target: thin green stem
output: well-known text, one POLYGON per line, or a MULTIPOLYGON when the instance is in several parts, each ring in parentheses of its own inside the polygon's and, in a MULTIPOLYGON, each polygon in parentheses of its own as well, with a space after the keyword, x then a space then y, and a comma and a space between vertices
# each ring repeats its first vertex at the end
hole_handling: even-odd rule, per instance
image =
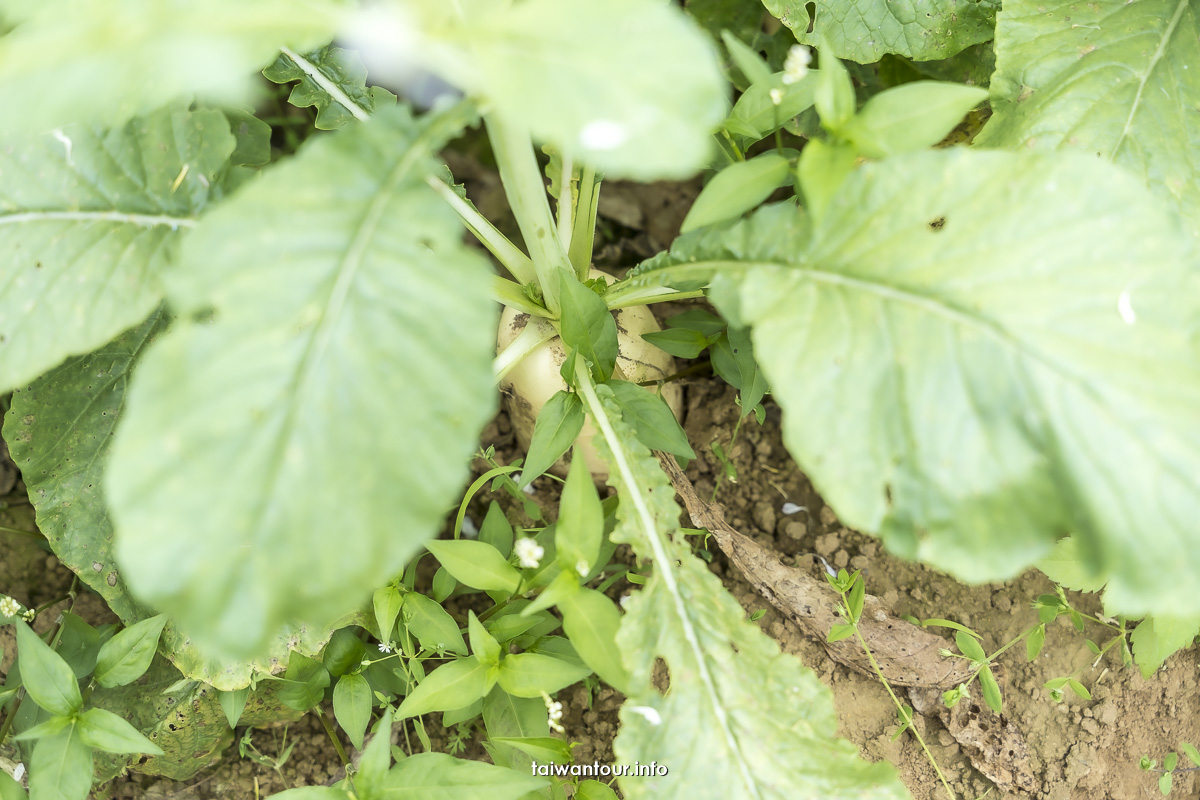
POLYGON ((591 267, 598 207, 598 200, 601 180, 594 167, 585 167, 581 173, 573 214, 573 225, 572 234, 569 239, 568 258, 580 280, 585 280, 591 267))
POLYGON ((505 306, 510 307, 520 312, 545 318, 549 313, 546 309, 533 301, 525 293, 521 284, 504 278, 498 275, 493 275, 491 288, 493 299, 505 306))
POLYGON ((493 376, 496 382, 500 382, 519 362, 543 344, 559 334, 553 326, 535 324, 532 318, 524 329, 495 359, 493 363, 493 376))
POLYGON ((318 708, 314 711, 320 720, 325 731, 333 744, 338 756, 342 763, 344 768, 351 767, 351 762, 344 748, 322 710, 318 708))
POLYGON ((14 528, 6 526, 0 526, 0 533, 7 533, 44 539, 43 535, 37 532, 14 528))
MULTIPOLYGON (((629 307, 671 301, 679 301, 703 297, 705 293, 703 289, 688 291, 678 291, 665 287, 647 287, 641 291, 632 291, 609 301, 609 310, 616 310, 629 307)), ((607 294, 605 299, 609 300, 607 294)))
POLYGON ((540 168, 537 164, 529 131, 518 122, 501 117, 498 112, 485 114, 485 122, 506 194, 530 255, 547 307, 556 317, 560 310, 557 269, 572 270, 566 251, 560 241, 540 168))
MULTIPOLYGON (((922 736, 906 713, 904 704, 900 701, 884 675, 873 653, 867 644, 859 629, 857 621, 853 621, 853 629, 856 637, 861 647, 866 655, 877 678, 883 686, 903 719, 910 723, 908 727, 917 739, 923 751, 938 777, 950 800, 956 800, 956 796, 922 736)), ((845 592, 839 591, 844 607, 849 608, 848 599, 845 592)))
POLYGON ((468 229, 516 280, 523 284, 530 283, 536 279, 533 262, 506 237, 469 202, 460 197, 451 187, 442 180, 434 176, 427 176, 426 182, 459 216, 461 220, 468 229))

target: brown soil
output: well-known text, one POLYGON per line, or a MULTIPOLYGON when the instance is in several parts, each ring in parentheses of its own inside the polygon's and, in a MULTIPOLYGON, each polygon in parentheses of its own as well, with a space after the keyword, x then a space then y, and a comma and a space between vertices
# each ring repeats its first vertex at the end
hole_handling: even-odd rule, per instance
MULTIPOLYGON (((873 538, 843 528, 787 456, 780 439, 779 410, 769 403, 766 424, 744 423, 735 444, 729 447, 737 410, 731 390, 708 378, 688 384, 686 428, 701 457, 686 470, 702 498, 711 496, 718 467, 707 453, 710 442, 722 442, 737 467, 738 483, 723 483, 717 494, 732 527, 816 573, 815 552, 834 566, 864 569, 868 590, 901 615, 950 618, 979 630, 990 652, 1037 622, 1029 601, 1053 587, 1036 571, 1005 584, 967 587, 937 572, 890 558, 873 538), (789 501, 807 509, 787 516, 781 506, 789 501)), ((1043 655, 1027 664, 1022 647, 1015 647, 1002 659, 1005 718, 1021 733, 1031 749, 1030 765, 1042 788, 1037 796, 1051 800, 1156 797, 1156 776, 1137 769, 1143 753, 1159 760, 1182 740, 1200 740, 1196 651, 1181 652, 1148 681, 1110 656, 1094 667, 1084 639, 1064 618, 1052 626, 1043 655), (1042 686, 1047 679, 1074 672, 1094 697, 1054 703, 1042 686)), ((831 661, 824 648, 776 611, 719 552, 710 566, 749 612, 766 610, 757 624, 818 674, 833 691, 842 735, 855 743, 866 758, 894 763, 915 800, 944 797, 927 760, 911 734, 892 741, 898 715, 884 689, 877 681, 831 661)), ((220 762, 186 783, 135 774, 119 778, 95 796, 110 798, 252 798, 298 786, 327 784, 342 776, 340 763, 316 717, 310 716, 286 728, 295 750, 279 771, 239 757, 236 742, 220 762)), ((35 605, 66 594, 71 575, 33 540, 5 534, 0 590, 35 605)), ((604 688, 594 697, 579 685, 562 693, 565 723, 580 763, 610 759, 621 697, 604 688)), ((915 720, 959 798, 1018 798, 1024 795, 1000 793, 975 767, 942 722, 932 713, 915 720)), ((84 591, 74 609, 95 625, 111 620, 99 598, 84 591)), ((503 456, 511 456, 512 432, 502 413, 485 433, 503 456)), ((281 726, 252 732, 254 745, 266 756, 277 755, 283 733, 281 726)), ((1191 773, 1176 775, 1175 796, 1189 796, 1198 787, 1191 773)), ((30 528, 27 511, 7 509, 1 525, 30 528)), ((431 719, 427 729, 435 748, 445 746, 448 733, 431 719)), ((15 648, 9 627, 0 630, 7 669, 15 648)), ((484 758, 475 728, 463 756, 484 758)), ((1094 596, 1072 597, 1085 611, 1097 611, 1094 596)), ((979 715, 983 725, 999 723, 984 706, 979 715)), ((481 518, 482 506, 472 506, 472 517, 481 518)), ((552 506, 552 497, 538 496, 545 506, 552 506)), ((1087 635, 1100 637, 1103 632, 1089 627, 1087 635)), ((54 614, 41 616, 47 626, 54 614)))
MULTIPOLYGON (((1005 584, 969 587, 935 571, 891 558, 874 538, 844 528, 788 456, 780 438, 780 410, 768 401, 765 425, 748 420, 731 446, 738 408, 732 391, 714 379, 687 381, 685 427, 700 457, 686 472, 701 497, 710 498, 720 469, 708 446, 721 442, 737 469, 738 483, 723 482, 716 495, 731 526, 798 566, 819 573, 818 555, 834 566, 865 570, 867 590, 899 615, 949 618, 979 630, 989 653, 1037 622, 1029 601, 1053 589, 1041 573, 1031 572, 1005 584), (785 502, 806 510, 784 515, 785 502)), ((1021 645, 1005 654, 1000 677, 1006 720, 1029 744, 1028 768, 1041 786, 1035 796, 1052 800, 1119 800, 1158 796, 1157 776, 1137 769, 1143 753, 1159 761, 1182 741, 1200 742, 1200 695, 1197 691, 1197 651, 1179 653, 1148 681, 1110 655, 1094 667, 1083 637, 1062 618, 1050 630, 1042 656, 1027 664, 1021 645), (1089 688, 1093 699, 1054 703, 1042 687, 1048 679, 1073 673, 1089 688)), ((748 612, 765 611, 757 624, 818 674, 833 691, 841 734, 857 745, 865 758, 892 762, 915 800, 945 797, 927 760, 910 733, 891 740, 899 724, 893 703, 880 683, 831 660, 823 646, 774 609, 718 551, 710 566, 748 612)), ((327 785, 343 775, 341 764, 319 721, 312 714, 287 728, 287 741, 296 745, 279 770, 239 757, 236 739, 219 762, 184 783, 139 774, 121 777, 95 793, 97 798, 255 798, 303 785, 327 785)), ((597 250, 597 265, 612 272, 641 260, 669 243, 698 188, 695 182, 634 188, 618 183, 606 184, 601 203, 610 236, 597 250)), ((0 591, 35 606, 66 594, 71 574, 33 539, 0 533, 0 591)), ((579 763, 611 760, 621 697, 604 687, 595 696, 578 686, 560 692, 566 728, 579 763)), ((932 707, 915 721, 959 798, 1023 798, 1000 791, 980 772, 932 707)), ((481 208, 503 221, 495 174, 461 160, 453 166, 481 208)), ((502 412, 483 434, 483 443, 495 445, 502 464, 516 457, 511 424, 502 412)), ((74 610, 94 625, 112 620, 100 598, 83 591, 74 610)), ((268 758, 280 753, 283 726, 251 732, 255 746, 268 758)), ((0 525, 27 530, 34 526, 28 507, 0 509, 0 525)), ((0 627, 1 669, 7 672, 15 647, 10 627, 0 627)), ((1176 775, 1175 796, 1194 796, 1199 785, 1191 772, 1176 775)), ((10 500, 22 494, 0 459, 0 493, 10 500)), ((444 748, 450 735, 433 717, 426 730, 435 749, 444 748)), ((542 478, 536 500, 548 511, 554 507, 554 484, 542 478)), ((976 699, 975 727, 992 728, 1000 722, 976 699)), ((474 726, 461 756, 486 759, 474 726)), ((1093 613, 1099 608, 1095 596, 1072 596, 1079 609, 1093 613)), ((480 522, 485 506, 477 500, 470 515, 480 522)), ((54 621, 52 611, 41 616, 42 629, 54 621)), ((1103 632, 1090 626, 1085 635, 1099 638, 1103 632)))

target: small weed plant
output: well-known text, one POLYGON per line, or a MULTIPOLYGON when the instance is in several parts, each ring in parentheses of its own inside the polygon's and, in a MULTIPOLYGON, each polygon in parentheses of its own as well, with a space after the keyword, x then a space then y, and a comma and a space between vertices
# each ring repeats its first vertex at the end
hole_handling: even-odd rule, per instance
MULTIPOLYGON (((0 776, 2 800, 79 800, 124 769, 187 779, 234 741, 233 728, 318 716, 346 766, 337 785, 287 789, 280 800, 379 800, 420 791, 459 798, 906 798, 892 766, 868 763, 836 731, 831 695, 811 671, 761 632, 695 553, 656 451, 684 462, 710 450, 731 492, 738 476, 729 450, 684 435, 675 360, 702 357, 737 391, 740 419, 762 418, 767 391, 782 410, 786 447, 845 525, 880 537, 889 551, 973 582, 1007 580, 1035 564, 1068 589, 1104 592, 1096 659, 1113 651, 1149 675, 1200 631, 1200 486, 1200 255, 1200 116, 1200 16, 1189 0, 926 2, 923 18, 899 17, 887 0, 696 0, 200 1, 0 2, 0 392, 10 393, 2 431, 34 504, 38 536, 122 622, 100 628, 5 598, 0 614, 16 631, 16 660, 0 693, 0 749, 21 768, 0 776), (592 269, 602 180, 681 180, 702 172, 707 178, 671 247, 616 278, 592 269), (590 697, 604 683, 624 696, 614 762, 590 773, 572 762, 573 730, 558 693, 582 680, 590 697), (481 213, 441 159, 467 136, 489 145, 516 228, 481 213), (496 411, 500 387, 526 453, 514 464, 482 451, 483 476, 463 492, 481 430, 496 411), (557 509, 542 509, 525 491, 545 473, 562 482, 557 509), (707 299, 658 326, 647 305, 707 299), (431 717, 448 731, 439 753, 426 726, 431 717), (488 760, 460 758, 478 740, 488 760)), ((1058 615, 1085 624, 1063 592, 1038 598, 1039 623, 989 656, 975 632, 945 620, 989 707, 1001 711, 995 659, 1022 640, 1032 660, 1058 615)), ((859 573, 832 576, 845 616, 830 638, 857 636, 865 588, 859 573)), ((245 732, 240 752, 279 772, 292 745, 245 732)), ((1089 694, 1075 673, 1048 681, 1050 694, 1089 694)), ((1179 762, 1175 753, 1162 766, 1164 793, 1179 762)), ((904 728, 914 713, 892 693, 904 728)))

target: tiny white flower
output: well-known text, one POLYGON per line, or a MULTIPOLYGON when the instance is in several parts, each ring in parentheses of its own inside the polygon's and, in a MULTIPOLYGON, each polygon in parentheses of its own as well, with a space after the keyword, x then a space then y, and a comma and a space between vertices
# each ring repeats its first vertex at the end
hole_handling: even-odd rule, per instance
POLYGON ((563 715, 562 704, 552 700, 550 696, 543 690, 541 694, 548 713, 548 724, 550 728, 560 733, 565 733, 565 729, 561 724, 561 720, 563 715))
POLYGON ((384 653, 391 653, 393 648, 392 643, 390 642, 385 643, 381 641, 378 645, 379 652, 384 653))
POLYGON ((783 504, 781 511, 785 516, 792 515, 801 511, 807 511, 806 507, 789 502, 783 504))
POLYGON ((808 68, 812 61, 812 53, 808 47, 801 45, 794 45, 789 50, 784 65, 783 83, 789 85, 796 83, 803 79, 808 74, 808 68))
POLYGON ((769 92, 769 96, 773 104, 777 106, 781 104, 783 97, 783 90, 776 88, 772 88, 769 92))
POLYGON ((14 780, 20 782, 24 776, 26 771, 25 765, 21 762, 16 765, 13 771, 12 776, 14 780))
POLYGON ((590 567, 586 560, 581 559, 577 563, 575 569, 581 577, 586 577, 590 571, 590 567))
POLYGON ((464 516, 461 531, 464 538, 471 539, 477 538, 479 533, 479 528, 470 516, 464 516))
POLYGON ((520 565, 524 568, 536 568, 539 564, 545 553, 544 548, 538 544, 535 540, 529 537, 522 537, 515 542, 514 549, 518 557, 520 565))
POLYGON ((0 602, 0 615, 7 617, 16 617, 21 611, 20 604, 11 597, 5 596, 0 602))

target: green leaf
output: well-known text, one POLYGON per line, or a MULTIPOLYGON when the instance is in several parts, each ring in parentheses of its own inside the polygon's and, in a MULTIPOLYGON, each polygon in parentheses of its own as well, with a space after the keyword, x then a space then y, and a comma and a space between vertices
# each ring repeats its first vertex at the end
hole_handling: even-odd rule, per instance
POLYGON ((116 566, 112 550, 112 527, 105 508, 103 466, 107 458, 112 429, 121 412, 129 374, 146 344, 166 327, 165 313, 156 310, 145 322, 106 345, 99 352, 70 359, 29 386, 14 392, 10 413, 5 418, 3 435, 29 489, 30 499, 38 511, 38 525, 59 557, 124 620, 143 615, 142 609, 129 594, 116 566))
POLYGON ((604 528, 604 515, 596 488, 582 452, 576 449, 561 495, 558 520, 555 531, 556 559, 564 570, 576 573, 578 577, 585 578, 596 564, 603 538, 604 528))
POLYGON ((549 763, 562 764, 571 763, 572 759, 570 745, 565 741, 552 737, 519 738, 505 737, 492 737, 489 742, 509 745, 525 753, 541 764, 549 763))
POLYGON ((559 294, 562 305, 561 334, 563 342, 577 352, 591 364, 595 381, 607 380, 612 374, 618 353, 618 342, 616 321, 599 295, 584 285, 572 274, 565 271, 559 271, 559 294))
POLYGON ((128 684, 140 678, 149 667, 157 650, 159 639, 166 622, 166 616, 160 615, 139 622, 119 632, 101 646, 95 671, 95 679, 102 686, 110 687, 128 684))
POLYGON ((1068 684, 1069 688, 1079 697, 1084 700, 1090 700, 1093 698, 1091 694, 1082 683, 1075 679, 1069 679, 1068 684))
POLYGON ((419 753, 398 762, 390 771, 386 780, 385 796, 390 800, 516 800, 547 785, 545 779, 478 761, 469 761, 438 753, 419 753))
POLYGON ((629 685, 629 674, 616 643, 616 636, 620 625, 621 615, 615 603, 603 594, 593 589, 583 588, 559 600, 557 605, 563 619, 563 629, 581 659, 602 679, 622 693, 626 693, 629 685))
POLYGON ((766 82, 753 84, 739 97, 723 125, 725 129, 739 137, 739 142, 743 148, 766 137, 785 126, 794 118, 814 105, 817 86, 821 79, 819 70, 810 70, 801 80, 790 83, 784 82, 785 72, 776 73, 766 82))
POLYGON ((630 800, 646 797, 690 797, 698 799, 752 796, 765 798, 838 797, 859 794, 899 800, 907 794, 890 766, 859 761, 855 746, 838 739, 831 695, 813 674, 746 619, 745 611, 682 542, 675 541, 679 515, 672 487, 655 458, 624 421, 608 387, 583 386, 581 392, 612 466, 610 477, 621 497, 613 539, 632 544, 639 557, 654 559, 654 573, 645 588, 629 599, 617 641, 630 672, 628 698, 621 712, 622 729, 614 745, 618 759, 628 764, 653 754, 661 764, 705 764, 703 770, 674 769, 655 782, 630 781, 622 786, 630 800), (652 679, 661 658, 671 673, 671 691, 663 696, 652 679))
POLYGON ((1059 540, 1049 555, 1039 560, 1035 565, 1053 581, 1068 589, 1084 592, 1096 592, 1103 588, 1106 577, 1099 569, 1099 564, 1088 564, 1088 556, 1095 562, 1094 554, 1090 554, 1084 549, 1080 540, 1073 535, 1059 540))
POLYGON ((814 104, 820 119, 822 127, 833 133, 839 133, 854 115, 856 106, 856 99, 852 81, 846 68, 839 59, 832 56, 832 50, 823 42, 821 52, 825 54, 814 95, 814 104))
POLYGON ((291 657, 286 671, 282 679, 276 679, 280 685, 279 698, 285 705, 297 711, 307 711, 321 702, 331 681, 329 673, 322 663, 295 652, 291 657))
POLYGON ((792 30, 799 42, 811 45, 819 44, 823 36, 832 44, 832 54, 864 64, 876 62, 886 53, 897 53, 921 62, 946 58, 973 44, 987 41, 992 38, 996 12, 1001 3, 992 0, 966 4, 950 0, 815 0, 763 0, 767 10, 792 30), (807 6, 815 6, 815 14, 810 16, 807 6))
POLYGON ((488 673, 489 667, 474 658, 464 658, 442 666, 431 672, 403 701, 397 711, 397 720, 433 712, 458 709, 471 704, 483 697, 489 689, 488 673))
MULTIPOLYGON (((494 502, 490 504, 484 520, 480 527, 479 540, 493 546, 506 558, 511 554, 514 541, 514 532, 512 527, 499 503, 494 502)), ((528 470, 528 455, 525 463, 526 473, 528 470)), ((539 421, 545 413, 544 409, 539 417, 539 421)))
POLYGON ((694 202, 684 220, 680 230, 685 233, 696 228, 738 217, 762 203, 779 187, 787 184, 789 180, 789 160, 776 152, 767 152, 745 161, 735 163, 718 172, 706 185, 694 202))
POLYGON ((984 700, 988 707, 997 714, 1003 714, 1003 704, 1002 695, 998 684, 989 665, 979 671, 979 680, 984 700))
POLYGON ((329 45, 305 54, 280 53, 272 65, 263 70, 263 75, 277 84, 299 81, 288 98, 290 103, 301 108, 314 106, 318 109, 314 127, 323 130, 333 130, 344 126, 356 118, 363 121, 378 108, 389 107, 397 101, 395 95, 380 86, 366 87, 367 71, 358 54, 353 51, 329 45))
POLYGON ((54 716, 21 732, 13 737, 14 741, 31 741, 57 734, 69 728, 75 724, 75 716, 54 716))
POLYGON ((78 725, 73 725, 57 734, 40 739, 34 745, 29 766, 29 785, 31 798, 35 800, 87 800, 92 785, 93 767, 92 748, 83 742, 78 725))
POLYGON ((738 401, 743 415, 747 414, 759 404, 768 389, 767 382, 755 359, 749 331, 746 327, 731 327, 714 344, 711 350, 713 367, 717 374, 724 380, 739 391, 738 401))
POLYGON ((405 597, 395 585, 388 585, 375 590, 372 596, 372 605, 379 638, 384 643, 389 642, 392 638, 394 626, 397 618, 405 601, 405 597))
POLYGON ((575 797, 578 800, 618 800, 615 791, 606 784, 596 780, 584 780, 578 785, 575 797))
POLYGON ((584 424, 584 416, 578 396, 563 390, 551 396, 537 416, 531 441, 523 467, 520 486, 524 487, 541 475, 563 456, 579 436, 584 424))
POLYGON ((272 800, 346 800, 349 796, 343 789, 320 786, 308 786, 295 788, 271 795, 272 800))
POLYGON ((118 0, 99 6, 76 0, 54 0, 37 4, 4 38, 0 53, 0 105, 22 112, 5 115, 4 128, 40 132, 75 121, 120 125, 137 114, 151 111, 182 95, 195 94, 229 103, 250 97, 253 73, 274 56, 281 42, 305 49, 328 40, 337 28, 341 9, 336 2, 312 2, 297 6, 287 0, 263 0, 249 7, 234 0, 221 0, 176 8, 150 0, 118 0))
POLYGON ((721 39, 725 45, 733 61, 745 76, 747 82, 751 84, 770 80, 772 73, 770 67, 758 52, 744 43, 727 30, 722 30, 721 39))
MULTIPOLYGON (((164 755, 141 759, 97 753, 97 773, 100 778, 115 776, 123 769, 185 781, 216 761, 231 738, 230 727, 222 700, 226 694, 196 680, 181 680, 181 673, 161 656, 155 659, 146 675, 135 684, 111 688, 97 687, 90 697, 89 704, 109 711, 126 720, 164 751, 164 755)), ((279 692, 283 685, 277 681, 263 681, 255 690, 245 692, 245 701, 238 718, 238 724, 251 726, 298 719, 300 714, 280 702, 279 692)))
POLYGON ((473 611, 468 611, 468 631, 472 654, 480 663, 490 667, 499 665, 501 656, 501 648, 499 643, 478 620, 473 611))
POLYGON ((99 632, 76 614, 64 611, 56 651, 71 668, 76 677, 82 679, 92 674, 96 667, 101 645, 99 632))
POLYGON ((219 702, 230 729, 236 728, 246 704, 249 693, 249 687, 236 690, 219 692, 219 702))
MULTIPOLYGON (((130 595, 113 551, 113 529, 106 510, 104 466, 107 462, 112 430, 124 412, 127 380, 149 343, 166 328, 166 314, 159 309, 138 327, 126 332, 96 352, 68 360, 27 387, 14 393, 11 412, 5 419, 4 436, 22 472, 38 512, 39 529, 45 533, 55 553, 129 625, 151 615, 130 595)), ((227 690, 247 685, 253 672, 268 672, 285 661, 291 648, 310 653, 318 651, 324 642, 322 630, 284 630, 272 641, 270 649, 256 660, 222 660, 198 652, 196 645, 169 626, 162 635, 162 648, 184 673, 227 690)))
POLYGON ((67 663, 52 649, 23 621, 17 620, 13 624, 16 629, 17 653, 20 663, 23 684, 28 694, 38 706, 55 715, 71 715, 79 710, 83 703, 76 676, 67 663))
POLYGON ((1192 396, 1200 406, 1200 371, 1184 321, 1200 313, 1196 252, 1176 221, 1132 179, 1094 158, 949 150, 899 156, 855 171, 813 229, 803 216, 782 206, 767 208, 708 241, 694 240, 653 265, 658 272, 701 273, 718 262, 742 261, 743 269, 725 268, 734 291, 713 293, 719 308, 732 302, 753 327, 755 353, 784 412, 785 444, 847 526, 878 533, 897 555, 924 560, 969 582, 1008 579, 1045 554, 1066 528, 1072 530, 1110 579, 1106 603, 1123 614, 1200 612, 1200 594, 1181 595, 1173 588, 1200 580, 1200 553, 1178 546, 1191 535, 1183 520, 1200 511, 1200 493, 1188 475, 1200 473, 1200 435, 1189 422, 1192 396), (1130 473, 1160 476, 1152 486, 1116 478, 1130 473), (1063 321, 1063 286, 1073 287, 1070 323, 1063 321))
POLYGON ((28 800, 28 796, 20 784, 15 781, 7 772, 0 772, 0 800, 28 800))
POLYGON ((886 90, 870 98, 856 116, 843 128, 842 133, 865 155, 876 158, 924 149, 941 142, 958 124, 970 110, 988 98, 987 90, 958 84, 929 81, 917 81, 886 90))
POLYGON ((1130 636, 1135 661, 1144 678, 1148 678, 1156 672, 1171 655, 1192 645, 1197 635, 1200 635, 1200 616, 1155 615, 1140 622, 1130 636))
POLYGON ((358 627, 346 627, 335 631, 322 653, 322 662, 333 677, 337 677, 352 671, 357 671, 361 663, 365 650, 365 645, 358 635, 358 627))
POLYGON ((493 546, 479 541, 464 540, 450 541, 433 540, 426 543, 427 548, 453 577, 467 586, 487 591, 515 592, 520 582, 520 572, 508 563, 507 559, 493 546))
POLYGON ((1031 661, 1035 660, 1042 650, 1045 640, 1045 623, 1041 623, 1026 639, 1026 650, 1027 660, 1031 661))
POLYGON ((390 707, 385 710, 375 729, 375 734, 363 752, 354 780, 355 790, 365 799, 382 796, 391 760, 391 735, 393 728, 393 712, 390 707))
POLYGON ((8 265, 0 282, 0 391, 22 386, 70 356, 92 351, 146 318, 162 300, 161 271, 175 260, 180 239, 216 194, 218 178, 235 146, 228 122, 219 110, 189 111, 177 104, 108 133, 76 125, 33 136, 7 136, 0 140, 0 246, 8 265))
POLYGON ((832 625, 826 638, 826 642, 833 643, 850 637, 855 634, 855 626, 850 624, 839 624, 832 625))
POLYGON ((1158 785, 1160 792, 1163 796, 1169 795, 1172 789, 1173 777, 1172 773, 1168 772, 1160 776, 1158 781, 1158 785))
POLYGON ((501 663, 498 681, 501 688, 510 694, 519 697, 540 697, 541 693, 553 694, 581 680, 591 674, 591 670, 555 657, 538 653, 527 652, 506 656, 501 663))
POLYGON ((1195 157, 1195 142, 1200 139, 1200 119, 1194 111, 1200 102, 1200 82, 1190 73, 1200 61, 1200 14, 1190 0, 1143 0, 1134 4, 1118 0, 1100 0, 1081 6, 1069 0, 1008 0, 998 18, 996 32, 997 70, 990 87, 993 115, 976 140, 978 144, 1013 148, 1074 149, 1115 162, 1148 183, 1158 195, 1178 204, 1192 233, 1200 236, 1200 168, 1195 157))
POLYGON ((1184 755, 1191 761, 1194 766, 1200 767, 1200 754, 1194 746, 1186 742, 1181 742, 1179 746, 1184 755))
POLYGON ((856 623, 860 620, 865 600, 865 582, 860 575, 854 582, 847 599, 848 610, 850 614, 850 619, 856 623))
POLYGON ((962 654, 974 661, 981 662, 986 660, 986 654, 976 638, 961 631, 956 631, 955 636, 955 641, 958 648, 962 654))
MULTIPOLYGON (((520 698, 511 696, 497 685, 484 697, 482 712, 485 727, 490 737, 515 737, 528 738, 549 736, 547 711, 542 698, 520 698)), ((531 762, 526 754, 506 745, 499 744, 492 747, 490 752, 497 766, 505 766, 528 773, 531 762)))
POLYGON ((370 719, 373 703, 372 691, 365 677, 358 673, 351 673, 339 677, 333 693, 333 706, 335 718, 356 749, 363 750, 363 738, 370 719))
MULTIPOLYGON (((669 5, 631 0, 563 4, 555 0, 530 0, 514 4, 479 4, 468 15, 452 22, 439 3, 426 3, 424 42, 423 61, 471 94, 486 98, 492 106, 519 117, 536 139, 547 142, 610 176, 646 180, 687 177, 706 162, 711 146, 710 134, 724 113, 727 88, 713 43, 679 10, 669 5)), ((395 46, 391 31, 372 38, 395 46)))
POLYGON ((148 739, 128 722, 115 714, 100 708, 91 708, 78 717, 77 728, 81 741, 85 744, 111 753, 163 755, 164 751, 148 739))
POLYGON ((855 148, 847 143, 830 144, 815 138, 807 144, 801 154, 797 167, 797 175, 807 209, 814 219, 820 219, 831 200, 857 165, 859 156, 855 148))
POLYGON ((709 344, 707 337, 696 331, 679 328, 660 331, 652 331, 641 335, 644 340, 673 356, 687 359, 696 358, 709 344))
POLYGON ((469 653, 458 624, 440 604, 416 591, 405 596, 402 618, 409 631, 415 635, 423 647, 439 652, 445 651, 464 656, 469 653))
POLYGON ((610 380, 605 384, 611 391, 625 421, 633 425, 639 440, 648 447, 689 459, 697 458, 681 426, 663 397, 635 384, 619 380, 610 380))
POLYGON ((458 128, 455 120, 439 117, 418 126, 398 112, 313 141, 296 156, 238 192, 192 232, 169 284, 172 301, 183 313, 213 308, 213 321, 182 321, 156 343, 138 369, 128 400, 129 415, 116 436, 109 461, 108 499, 118 529, 117 550, 125 577, 144 599, 170 615, 193 640, 219 653, 255 653, 288 622, 317 632, 359 607, 369 590, 396 575, 440 522, 466 474, 466 461, 494 403, 490 366, 496 331, 484 260, 464 247, 456 218, 423 181, 434 170, 427 154, 458 128))

